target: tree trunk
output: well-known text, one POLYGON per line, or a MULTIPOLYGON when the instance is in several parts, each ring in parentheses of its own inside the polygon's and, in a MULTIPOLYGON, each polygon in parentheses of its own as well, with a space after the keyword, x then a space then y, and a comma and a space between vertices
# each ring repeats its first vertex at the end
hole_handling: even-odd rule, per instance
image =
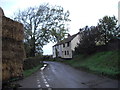
POLYGON ((34 57, 36 52, 35 45, 35 37, 33 36, 31 40, 32 41, 31 45, 32 43, 32 47, 30 51, 30 56, 33 57, 34 57))

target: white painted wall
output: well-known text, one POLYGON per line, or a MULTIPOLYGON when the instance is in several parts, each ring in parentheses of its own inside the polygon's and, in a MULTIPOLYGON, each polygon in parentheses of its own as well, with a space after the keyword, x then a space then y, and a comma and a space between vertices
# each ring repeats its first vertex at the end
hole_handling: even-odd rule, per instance
POLYGON ((72 58, 72 53, 71 46, 71 42, 69 42, 69 46, 68 48, 67 43, 65 43, 65 47, 63 47, 63 57, 61 58, 72 58), (66 55, 65 56, 65 52, 66 50, 66 55), (67 53, 68 51, 69 53, 68 55, 67 53))
POLYGON ((70 42, 69 41, 69 45, 71 46, 67 47, 67 43, 66 42, 64 49, 63 47, 63 51, 64 53, 63 58, 72 58, 73 54, 72 56, 72 50, 73 52, 76 46, 77 48, 77 43, 79 43, 79 38, 80 38, 79 34, 70 42), (69 51, 69 55, 65 55, 65 50, 66 52, 69 51))
POLYGON ((79 44, 80 35, 78 34, 70 43, 69 41, 69 46, 68 48, 67 43, 65 43, 65 47, 63 47, 63 44, 56 46, 53 47, 53 53, 54 51, 53 56, 54 59, 56 56, 56 52, 55 48, 56 48, 58 52, 58 56, 62 58, 72 58, 72 51, 76 50, 75 49, 75 47, 77 47, 78 42, 79 44), (66 54, 65 56, 65 52, 66 50, 66 54), (69 53, 70 54, 67 53, 68 51, 69 53))
POLYGON ((63 56, 62 49, 62 45, 57 45, 59 46, 54 46, 53 49, 53 58, 57 57, 56 56, 56 48, 58 52, 58 57, 62 57, 63 56))
POLYGON ((79 41, 80 35, 78 34, 71 42, 71 48, 74 52, 75 48, 76 46, 77 48, 77 43, 79 43, 79 41))
POLYGON ((57 56, 62 57, 62 45, 59 45, 59 50, 58 48, 59 55, 57 56))
POLYGON ((53 58, 55 58, 56 57, 55 52, 55 46, 51 48, 54 50, 52 50, 53 52, 53 58))

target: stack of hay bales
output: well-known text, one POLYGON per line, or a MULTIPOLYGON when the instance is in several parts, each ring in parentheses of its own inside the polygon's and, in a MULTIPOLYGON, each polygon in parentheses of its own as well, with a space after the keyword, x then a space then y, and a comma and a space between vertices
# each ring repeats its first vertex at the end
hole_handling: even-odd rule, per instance
POLYGON ((1 88, 2 86, 2 20, 3 12, 1 8, 0 9, 0 90, 3 88, 1 88))
POLYGON ((23 72, 23 59, 25 58, 24 47, 23 43, 24 35, 23 26, 22 24, 12 20, 11 19, 4 16, 4 15, 3 13, 2 20, 2 80, 5 81, 10 79, 11 78, 17 77, 21 77, 23 72))

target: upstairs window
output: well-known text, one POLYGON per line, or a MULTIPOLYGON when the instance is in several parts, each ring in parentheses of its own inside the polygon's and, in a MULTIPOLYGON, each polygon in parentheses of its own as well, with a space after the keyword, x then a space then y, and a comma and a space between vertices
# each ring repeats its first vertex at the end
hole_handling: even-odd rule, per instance
POLYGON ((69 41, 67 44, 67 47, 69 47, 69 41))

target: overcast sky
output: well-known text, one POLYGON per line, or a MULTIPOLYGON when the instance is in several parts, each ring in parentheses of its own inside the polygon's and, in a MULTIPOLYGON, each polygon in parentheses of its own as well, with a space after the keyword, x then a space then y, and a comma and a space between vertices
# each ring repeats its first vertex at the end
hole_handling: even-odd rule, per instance
MULTIPOLYGON (((118 17, 118 3, 120 0, 0 0, 0 7, 2 7, 6 16, 8 17, 12 17, 14 13, 15 12, 20 9, 21 10, 23 10, 27 8, 28 7, 33 6, 37 6, 43 3, 49 3, 51 5, 58 5, 62 6, 65 10, 69 10, 70 12, 70 17, 71 21, 69 27, 69 32, 71 35, 76 33, 80 30, 78 29, 81 28, 87 25, 90 26, 95 25, 93 26, 97 25, 98 20, 106 15, 111 16, 115 15, 117 19, 118 17)), ((55 44, 51 43, 50 43, 45 46, 44 45, 43 51, 44 49, 44 54, 52 54, 52 46, 55 44)))

